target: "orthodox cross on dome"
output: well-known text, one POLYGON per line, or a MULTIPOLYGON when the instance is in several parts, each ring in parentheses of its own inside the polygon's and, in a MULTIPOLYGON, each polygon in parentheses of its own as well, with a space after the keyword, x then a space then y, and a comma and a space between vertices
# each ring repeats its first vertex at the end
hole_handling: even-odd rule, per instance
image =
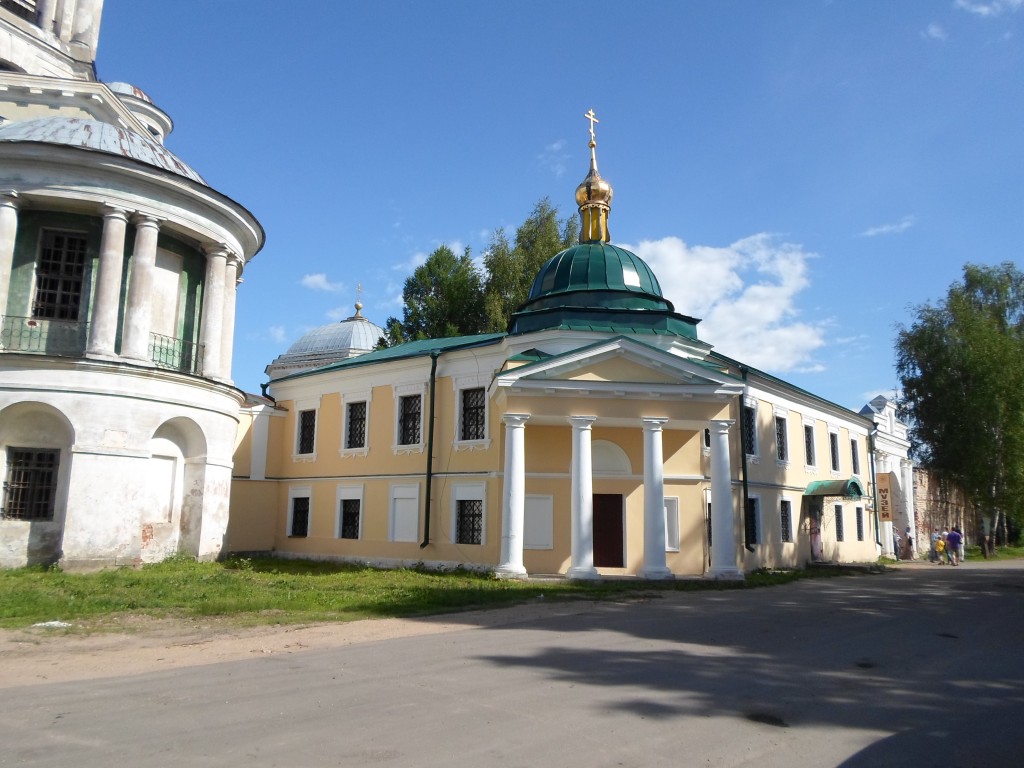
POLYGON ((362 317, 360 313, 363 306, 361 299, 362 288, 361 283, 357 283, 357 301, 355 305, 356 313, 354 317, 358 318, 362 317))
POLYGON ((594 128, 595 123, 599 122, 592 108, 583 116, 590 121, 590 147, 596 147, 596 140, 594 128))

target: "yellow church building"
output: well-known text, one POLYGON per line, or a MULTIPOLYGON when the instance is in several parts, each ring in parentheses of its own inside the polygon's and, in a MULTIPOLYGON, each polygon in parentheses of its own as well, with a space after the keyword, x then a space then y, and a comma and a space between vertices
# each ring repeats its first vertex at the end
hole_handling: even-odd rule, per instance
MULTIPOLYGON (((575 193, 581 217, 581 243, 551 256, 505 333, 417 341, 352 356, 340 349, 335 362, 270 378, 268 398, 252 398, 245 409, 236 456, 226 551, 271 551, 280 556, 324 558, 379 564, 490 569, 499 575, 561 574, 578 580, 630 574, 652 579, 702 575, 730 579, 761 567, 796 567, 811 561, 844 562, 874 560, 880 551, 868 477, 871 420, 713 351, 697 334, 697 320, 679 313, 663 296, 656 276, 638 256, 610 243, 607 229, 613 189, 598 173, 592 128, 590 171, 575 193)), ((360 315, 358 303, 348 334, 376 327, 360 315)), ((273 370, 290 370, 280 358, 273 370)))

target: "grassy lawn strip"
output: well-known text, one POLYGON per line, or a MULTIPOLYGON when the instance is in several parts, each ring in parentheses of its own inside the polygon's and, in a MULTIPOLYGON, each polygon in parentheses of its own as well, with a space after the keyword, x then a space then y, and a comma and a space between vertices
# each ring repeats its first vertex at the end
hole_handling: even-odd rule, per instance
MULTIPOLYGON (((39 622, 116 623, 117 615, 140 615, 160 618, 222 616, 244 625, 305 623, 369 618, 418 616, 520 603, 543 596, 548 599, 605 599, 649 593, 653 590, 743 588, 783 583, 807 576, 807 572, 760 572, 748 575, 746 582, 734 583, 687 581, 656 583, 629 580, 588 583, 556 581, 526 582, 494 579, 491 575, 466 571, 436 572, 410 569, 382 570, 363 566, 315 561, 272 559, 233 559, 215 563, 200 563, 186 558, 174 558, 159 564, 81 574, 34 568, 0 571, 0 628, 23 628, 39 622)), ((831 575, 815 571, 814 576, 831 575)))

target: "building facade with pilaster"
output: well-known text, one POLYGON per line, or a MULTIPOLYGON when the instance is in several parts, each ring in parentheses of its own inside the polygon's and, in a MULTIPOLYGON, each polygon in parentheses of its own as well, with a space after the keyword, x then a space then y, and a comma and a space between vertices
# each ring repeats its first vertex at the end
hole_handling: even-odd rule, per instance
POLYGON ((5 0, 0 7, 0 410, 0 473, 4 480, 0 533, 0 566, 59 562, 68 568, 148 562, 179 552, 208 559, 221 553, 227 524, 232 455, 243 394, 232 385, 231 370, 236 291, 244 266, 262 247, 265 234, 256 219, 242 206, 216 190, 163 144, 174 123, 143 91, 126 83, 100 83, 94 70, 103 0, 5 0))
POLYGON ((243 412, 244 435, 236 455, 228 545, 231 550, 395 565, 419 563, 492 569, 499 575, 558 574, 580 579, 632 574, 651 579, 696 576, 731 580, 760 567, 797 567, 809 561, 843 562, 875 560, 879 551, 868 476, 871 420, 719 354, 697 336, 697 320, 679 312, 662 294, 657 278, 640 257, 611 243, 607 228, 613 189, 598 173, 592 122, 590 171, 575 192, 581 219, 581 243, 550 257, 504 333, 411 342, 299 371, 271 373, 267 399, 253 400, 243 412))

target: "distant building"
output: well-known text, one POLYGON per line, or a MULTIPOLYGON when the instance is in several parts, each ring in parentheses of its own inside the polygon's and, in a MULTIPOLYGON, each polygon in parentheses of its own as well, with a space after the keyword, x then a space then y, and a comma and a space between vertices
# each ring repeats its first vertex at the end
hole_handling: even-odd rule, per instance
POLYGON ((697 336, 697 320, 675 311, 647 263, 608 240, 612 188, 598 172, 592 131, 590 171, 575 193, 581 216, 581 242, 549 259, 505 333, 412 342, 288 373, 280 357, 270 368, 269 398, 253 399, 243 414, 243 434, 236 452, 228 549, 272 552, 281 556, 327 558, 394 565, 415 563, 493 569, 500 575, 561 574, 583 579, 622 574, 655 579, 699 575, 728 579, 761 567, 795 567, 810 561, 873 561, 880 552, 872 495, 869 441, 874 421, 715 352, 697 336))
POLYGON ((221 553, 227 524, 232 458, 242 393, 230 384, 236 288, 243 267, 263 245, 265 235, 256 219, 242 206, 210 187, 197 172, 163 145, 174 123, 144 92, 128 84, 97 82, 94 67, 103 0, 4 0, 0 5, 0 398, 0 474, 4 482, 0 522, 0 566, 58 562, 73 567, 156 561, 176 551, 209 559, 221 553))
MULTIPOLYGON (((898 534, 901 548, 906 547, 905 540, 908 527, 914 543, 916 555, 921 555, 922 537, 918 535, 918 523, 914 508, 913 463, 909 457, 910 444, 907 425, 898 418, 896 404, 884 396, 879 394, 861 409, 861 414, 871 419, 874 425, 872 436, 875 480, 880 488, 889 490, 891 520, 881 520, 881 549, 883 556, 894 557, 894 533, 898 534)), ((881 513, 884 517, 885 498, 883 498, 881 513)))

